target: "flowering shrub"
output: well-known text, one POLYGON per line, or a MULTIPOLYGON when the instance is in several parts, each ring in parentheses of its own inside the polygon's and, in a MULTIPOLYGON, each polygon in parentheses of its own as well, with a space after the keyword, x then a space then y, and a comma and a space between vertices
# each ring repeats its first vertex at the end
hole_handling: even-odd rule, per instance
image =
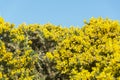
POLYGON ((37 61, 37 55, 33 49, 28 45, 29 43, 29 41, 23 31, 16 28, 15 29, 13 24, 6 23, 1 17, 0 19, 0 80, 30 80, 35 79, 35 67, 34 65, 37 61))
POLYGON ((22 24, 17 27, 14 27, 14 24, 12 24, 5 22, 3 18, 0 18, 0 80, 59 80, 57 79, 64 80, 119 80, 120 78, 120 25, 118 21, 108 19, 98 18, 91 18, 89 22, 84 21, 86 22, 82 28, 72 27, 68 28, 64 28, 60 26, 56 26, 52 24, 47 24, 43 25, 37 24, 29 24, 31 25, 22 24))
POLYGON ((107 19, 97 18, 99 19, 93 18, 92 19, 91 17, 90 22, 85 22, 86 24, 80 29, 75 28, 68 31, 69 35, 66 34, 64 39, 61 41, 53 52, 48 52, 46 55, 48 59, 52 62, 54 62, 55 65, 54 65, 57 70, 59 74, 58 77, 63 78, 61 79, 80 80, 104 80, 102 79, 108 80, 112 80, 116 79, 119 80, 120 78, 120 71, 119 73, 120 67, 120 29, 120 25, 118 21, 114 21, 107 19), (73 34, 70 34, 71 33, 73 34))

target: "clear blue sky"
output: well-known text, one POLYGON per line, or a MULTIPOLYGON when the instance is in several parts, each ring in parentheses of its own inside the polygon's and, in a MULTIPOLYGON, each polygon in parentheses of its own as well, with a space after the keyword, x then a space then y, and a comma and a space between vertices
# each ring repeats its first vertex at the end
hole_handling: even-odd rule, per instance
POLYGON ((69 27, 70 25, 79 26, 81 27, 83 24, 83 20, 85 19, 89 20, 92 16, 97 17, 101 16, 102 17, 108 17, 114 20, 120 20, 120 0, 0 0, 0 16, 2 16, 5 20, 15 24, 18 25, 24 22, 27 24, 37 23, 42 24, 48 23, 49 22, 56 25, 60 25, 69 27))

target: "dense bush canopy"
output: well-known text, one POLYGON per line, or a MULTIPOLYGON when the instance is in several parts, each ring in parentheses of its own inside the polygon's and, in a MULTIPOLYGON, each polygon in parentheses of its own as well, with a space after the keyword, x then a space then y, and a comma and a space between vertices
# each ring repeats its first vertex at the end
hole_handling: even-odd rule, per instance
POLYGON ((60 26, 56 26, 49 23, 49 24, 42 25, 38 24, 29 24, 31 25, 22 24, 17 27, 14 27, 14 24, 11 24, 7 22, 5 22, 3 18, 0 18, 0 80, 120 80, 120 23, 117 21, 108 19, 108 18, 104 19, 100 17, 101 18, 91 18, 89 22, 85 22, 84 26, 80 28, 75 27, 65 28, 60 26))

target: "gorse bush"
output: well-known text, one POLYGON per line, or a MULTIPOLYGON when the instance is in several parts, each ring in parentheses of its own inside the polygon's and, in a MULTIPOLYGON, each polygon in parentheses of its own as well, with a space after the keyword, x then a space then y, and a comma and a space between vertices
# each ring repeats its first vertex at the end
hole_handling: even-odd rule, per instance
POLYGON ((58 72, 60 77, 63 79, 78 80, 104 80, 102 79, 109 80, 115 80, 115 79, 119 80, 120 78, 120 25, 118 21, 114 21, 107 19, 97 18, 99 19, 92 18, 91 17, 90 22, 84 22, 86 23, 81 29, 75 28, 70 28, 67 34, 64 35, 65 38, 61 41, 53 52, 47 52, 46 56, 53 64, 53 61, 55 65, 54 65, 58 72))
POLYGON ((7 22, 5 22, 3 18, 0 18, 0 80, 120 80, 120 25, 118 21, 108 19, 98 18, 91 18, 89 22, 84 21, 86 22, 82 28, 72 27, 68 28, 64 28, 60 26, 56 26, 52 24, 47 24, 43 25, 37 24, 29 24, 31 25, 22 24, 17 27, 14 27, 14 24, 11 24, 7 22))
POLYGON ((0 19, 0 79, 3 80, 31 80, 35 78, 35 67, 34 65, 37 61, 37 54, 35 54, 35 51, 29 46, 29 42, 28 37, 24 34, 22 30, 18 28, 19 29, 14 28, 14 25, 13 24, 5 23, 3 19, 1 17, 0 19))

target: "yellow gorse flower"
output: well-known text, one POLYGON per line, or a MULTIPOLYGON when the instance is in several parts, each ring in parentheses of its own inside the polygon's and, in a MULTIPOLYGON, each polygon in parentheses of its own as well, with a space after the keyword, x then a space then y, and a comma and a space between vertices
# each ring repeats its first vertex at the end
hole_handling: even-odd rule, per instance
POLYGON ((0 72, 0 80, 2 77, 2 72, 0 72))

